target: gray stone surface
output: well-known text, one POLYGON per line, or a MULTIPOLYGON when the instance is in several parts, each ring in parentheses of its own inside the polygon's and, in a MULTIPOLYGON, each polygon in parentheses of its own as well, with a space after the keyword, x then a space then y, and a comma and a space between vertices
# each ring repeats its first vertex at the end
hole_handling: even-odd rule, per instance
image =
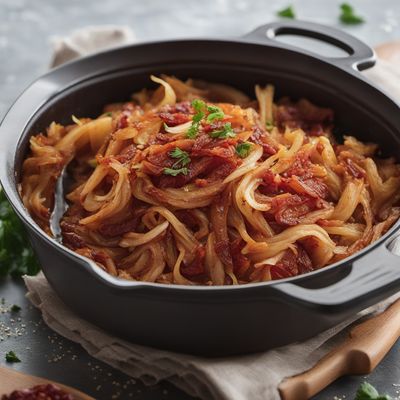
MULTIPOLYGON (((88 25, 109 24, 122 24, 132 27, 140 41, 168 38, 204 36, 234 36, 241 35, 262 24, 274 20, 276 11, 290 3, 293 4, 299 18, 332 25, 339 26, 338 17, 340 0, 173 0, 103 0, 99 1, 69 0, 0 0, 0 117, 12 101, 28 83, 47 69, 51 50, 51 38, 57 35, 67 35, 71 30, 88 25)), ((372 45, 396 38, 400 38, 400 0, 350 0, 357 11, 365 17, 367 24, 343 28, 372 45)))
MULTIPOLYGON (((158 0, 106 0, 100 1, 64 0, 0 0, 0 118, 25 86, 47 69, 51 51, 51 36, 68 34, 71 30, 88 25, 111 24, 122 24, 132 27, 140 41, 182 37, 211 36, 234 36, 243 34, 257 26, 275 19, 275 12, 290 3, 294 4, 299 18, 336 26, 340 26, 337 20, 339 0, 331 0, 204 0, 200 1, 158 0)), ((30 307, 24 297, 25 290, 20 281, 0 281, 0 296, 6 299, 7 304, 17 303, 23 307, 20 317, 6 312, 0 315, 0 337, 3 327, 9 327, 14 334, 0 341, 0 363, 4 363, 4 354, 10 350, 15 350, 23 361, 13 365, 16 369, 43 376, 75 386, 99 399, 119 398, 124 399, 188 399, 190 398, 164 382, 152 388, 146 388, 138 382, 134 384, 124 375, 91 358, 76 345, 51 332, 43 323, 38 312, 30 307)), ((364 25, 343 28, 372 45, 400 38, 400 0, 351 0, 358 13, 363 15, 367 21, 364 25)), ((382 363, 367 379, 382 390, 396 396, 400 382, 400 347, 397 343, 382 363)), ((353 399, 356 388, 365 377, 346 377, 338 381, 314 399, 327 400, 335 397, 353 399)))

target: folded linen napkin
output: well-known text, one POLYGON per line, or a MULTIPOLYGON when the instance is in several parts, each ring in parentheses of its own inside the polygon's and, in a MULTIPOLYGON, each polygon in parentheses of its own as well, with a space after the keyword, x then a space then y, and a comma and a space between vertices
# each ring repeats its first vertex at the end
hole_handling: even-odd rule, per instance
MULTIPOLYGON (((153 384, 161 380, 166 379, 188 393, 202 399, 235 400, 279 400, 278 384, 284 379, 306 371, 342 340, 354 322, 362 318, 366 318, 382 311, 395 300, 400 297, 400 293, 379 304, 353 316, 344 322, 307 341, 290 345, 258 354, 236 357, 209 359, 164 351, 127 342, 111 335, 77 316, 63 304, 42 273, 35 277, 24 277, 28 292, 27 296, 33 304, 41 310, 44 320, 48 326, 63 336, 82 345, 92 356, 148 384, 153 384)), ((52 66, 99 48, 110 47, 113 43, 119 45, 133 40, 133 34, 127 29, 97 27, 73 33, 70 37, 56 40, 52 66)), ((390 93, 400 99, 400 73, 392 66, 381 60, 377 66, 368 73, 369 78, 381 85, 390 93)), ((400 241, 394 248, 395 253, 400 255, 400 241)))
POLYGON ((111 47, 115 47, 125 45, 135 41, 135 35, 131 28, 124 26, 105 25, 103 26, 90 26, 73 31, 69 36, 63 37, 56 36, 52 38, 53 52, 53 56, 49 66, 54 67, 84 55, 88 55, 111 47))

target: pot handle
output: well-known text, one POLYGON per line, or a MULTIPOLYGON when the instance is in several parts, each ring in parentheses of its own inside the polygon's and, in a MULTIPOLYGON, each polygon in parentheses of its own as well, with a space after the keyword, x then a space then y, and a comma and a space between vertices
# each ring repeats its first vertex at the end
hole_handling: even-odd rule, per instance
POLYGON ((291 21, 278 21, 263 25, 259 27, 242 37, 245 41, 249 41, 253 43, 266 43, 271 44, 276 47, 280 47, 309 55, 316 56, 323 60, 340 67, 360 71, 371 67, 375 64, 376 60, 374 51, 366 44, 355 37, 341 30, 324 25, 304 21, 295 20, 291 21), (328 57, 316 54, 311 51, 288 44, 277 41, 275 37, 282 34, 288 34, 313 38, 336 46, 347 52, 349 56, 341 57, 328 57))
MULTIPOLYGON (((325 287, 321 287, 313 289, 304 287, 293 283, 278 283, 273 287, 294 302, 313 308, 319 308, 326 312, 337 313, 362 310, 386 298, 400 290, 400 255, 396 255, 383 243, 372 248, 364 255, 357 258, 348 265, 342 268, 349 267, 350 272, 342 279, 325 287)), ((399 235, 392 243, 400 239, 399 235)))

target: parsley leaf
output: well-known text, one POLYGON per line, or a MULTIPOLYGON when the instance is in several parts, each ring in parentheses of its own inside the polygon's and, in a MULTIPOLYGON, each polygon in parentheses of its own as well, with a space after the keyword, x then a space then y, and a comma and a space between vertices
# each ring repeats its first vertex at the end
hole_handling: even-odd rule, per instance
POLYGON ((164 168, 164 169, 163 173, 166 175, 170 175, 175 177, 176 176, 180 174, 187 175, 188 173, 188 168, 184 167, 183 168, 177 169, 168 168, 164 168))
POLYGON ((163 173, 166 175, 176 176, 180 174, 186 175, 188 174, 188 170, 187 166, 191 161, 189 154, 185 151, 181 150, 181 149, 177 147, 169 153, 169 156, 178 160, 172 165, 172 168, 164 168, 163 173))
POLYGON ((9 351, 5 356, 6 361, 10 363, 15 362, 21 362, 21 361, 15 353, 14 351, 9 351))
POLYGON ((212 122, 217 119, 223 119, 225 115, 221 108, 220 107, 211 105, 212 106, 208 106, 207 109, 209 111, 209 115, 207 117, 207 122, 212 122))
POLYGON ((281 17, 286 18, 295 19, 296 16, 295 15, 294 9, 292 5, 289 6, 277 12, 277 15, 281 17))
POLYGON ((17 217, 2 190, 0 190, 0 276, 4 276, 11 275, 16 277, 26 274, 31 275, 35 275, 40 271, 40 267, 31 247, 30 248, 28 237, 22 224, 17 217))
POLYGON ((376 389, 370 384, 367 382, 363 382, 365 383, 362 383, 357 391, 356 395, 354 400, 391 400, 391 397, 388 395, 380 395, 376 389))
POLYGON ((182 166, 182 167, 187 166, 190 162, 191 160, 188 153, 187 152, 180 149, 181 148, 176 147, 174 150, 169 153, 169 155, 173 158, 177 159, 177 160, 173 165, 173 167, 182 166))
POLYGON ((198 113, 203 111, 206 107, 206 103, 202 100, 198 99, 194 99, 192 102, 192 106, 195 110, 198 113))
POLYGON ((196 114, 193 115, 192 120, 192 124, 190 128, 188 130, 186 136, 189 138, 194 139, 197 135, 200 125, 201 120, 203 119, 205 115, 203 110, 207 107, 206 106, 205 102, 199 99, 194 99, 192 102, 192 107, 196 110, 196 114))
POLYGON ((246 143, 241 143, 237 145, 235 150, 237 155, 242 158, 246 158, 249 154, 252 146, 251 147, 251 143, 245 142, 246 143))
POLYGON ((365 22, 363 18, 362 17, 355 14, 354 15, 354 10, 352 6, 348 3, 344 3, 340 5, 341 11, 341 13, 339 17, 340 21, 345 24, 360 24, 364 22, 365 22))
POLYGON ((231 123, 225 123, 221 130, 217 130, 210 133, 210 136, 213 138, 225 139, 229 137, 235 137, 235 133, 232 128, 231 125, 231 123))
POLYGON ((15 304, 13 305, 12 305, 10 309, 12 313, 13 312, 19 312, 21 309, 21 307, 15 304))
POLYGON ((208 123, 212 122, 218 119, 224 119, 225 115, 221 108, 217 106, 213 105, 207 106, 203 100, 198 99, 194 99, 191 104, 196 112, 192 118, 192 123, 186 134, 187 137, 193 139, 197 136, 200 126, 201 121, 205 118, 205 114, 206 110, 209 113, 206 119, 208 123))
POLYGON ((186 136, 191 139, 194 139, 197 135, 199 127, 199 126, 198 122, 197 124, 192 124, 192 126, 188 129, 187 134, 186 136))
POLYGON ((200 123, 201 121, 204 117, 204 113, 200 111, 201 112, 199 112, 193 116, 192 120, 192 124, 190 128, 188 129, 187 133, 187 137, 193 139, 196 137, 200 127, 200 123))

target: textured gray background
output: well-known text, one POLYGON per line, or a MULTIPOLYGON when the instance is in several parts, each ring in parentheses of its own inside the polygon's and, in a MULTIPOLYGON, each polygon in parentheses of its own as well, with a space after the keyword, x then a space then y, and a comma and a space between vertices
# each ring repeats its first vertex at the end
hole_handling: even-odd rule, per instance
MULTIPOLYGON (((276 11, 290 3, 294 5, 299 18, 337 26, 338 6, 342 1, 330 0, 231 0, 167 0, 130 0, 81 1, 75 0, 0 0, 0 118, 26 85, 47 69, 51 52, 51 38, 68 34, 71 30, 89 25, 112 24, 123 24, 133 28, 139 41, 170 38, 205 36, 235 36, 243 34, 259 25, 274 20, 276 11)), ((75 386, 100 399, 189 399, 182 393, 165 383, 151 388, 146 388, 90 357, 76 345, 51 332, 43 323, 38 312, 32 309, 24 298, 25 289, 20 281, 0 281, 0 296, 6 299, 6 306, 0 306, 0 364, 4 362, 4 353, 14 349, 23 361, 13 365, 16 369, 43 376, 75 386), (20 315, 9 315, 7 305, 17 303, 23 307, 20 315)), ((374 46, 389 40, 400 39, 400 0, 351 0, 358 13, 363 15, 367 21, 364 25, 343 28, 374 46)), ((374 373, 367 377, 368 381, 375 384, 382 390, 395 396, 400 386, 400 345, 396 345, 374 373)), ((364 377, 347 377, 340 380, 314 399, 321 400, 338 398, 352 399, 357 387, 364 377)))

